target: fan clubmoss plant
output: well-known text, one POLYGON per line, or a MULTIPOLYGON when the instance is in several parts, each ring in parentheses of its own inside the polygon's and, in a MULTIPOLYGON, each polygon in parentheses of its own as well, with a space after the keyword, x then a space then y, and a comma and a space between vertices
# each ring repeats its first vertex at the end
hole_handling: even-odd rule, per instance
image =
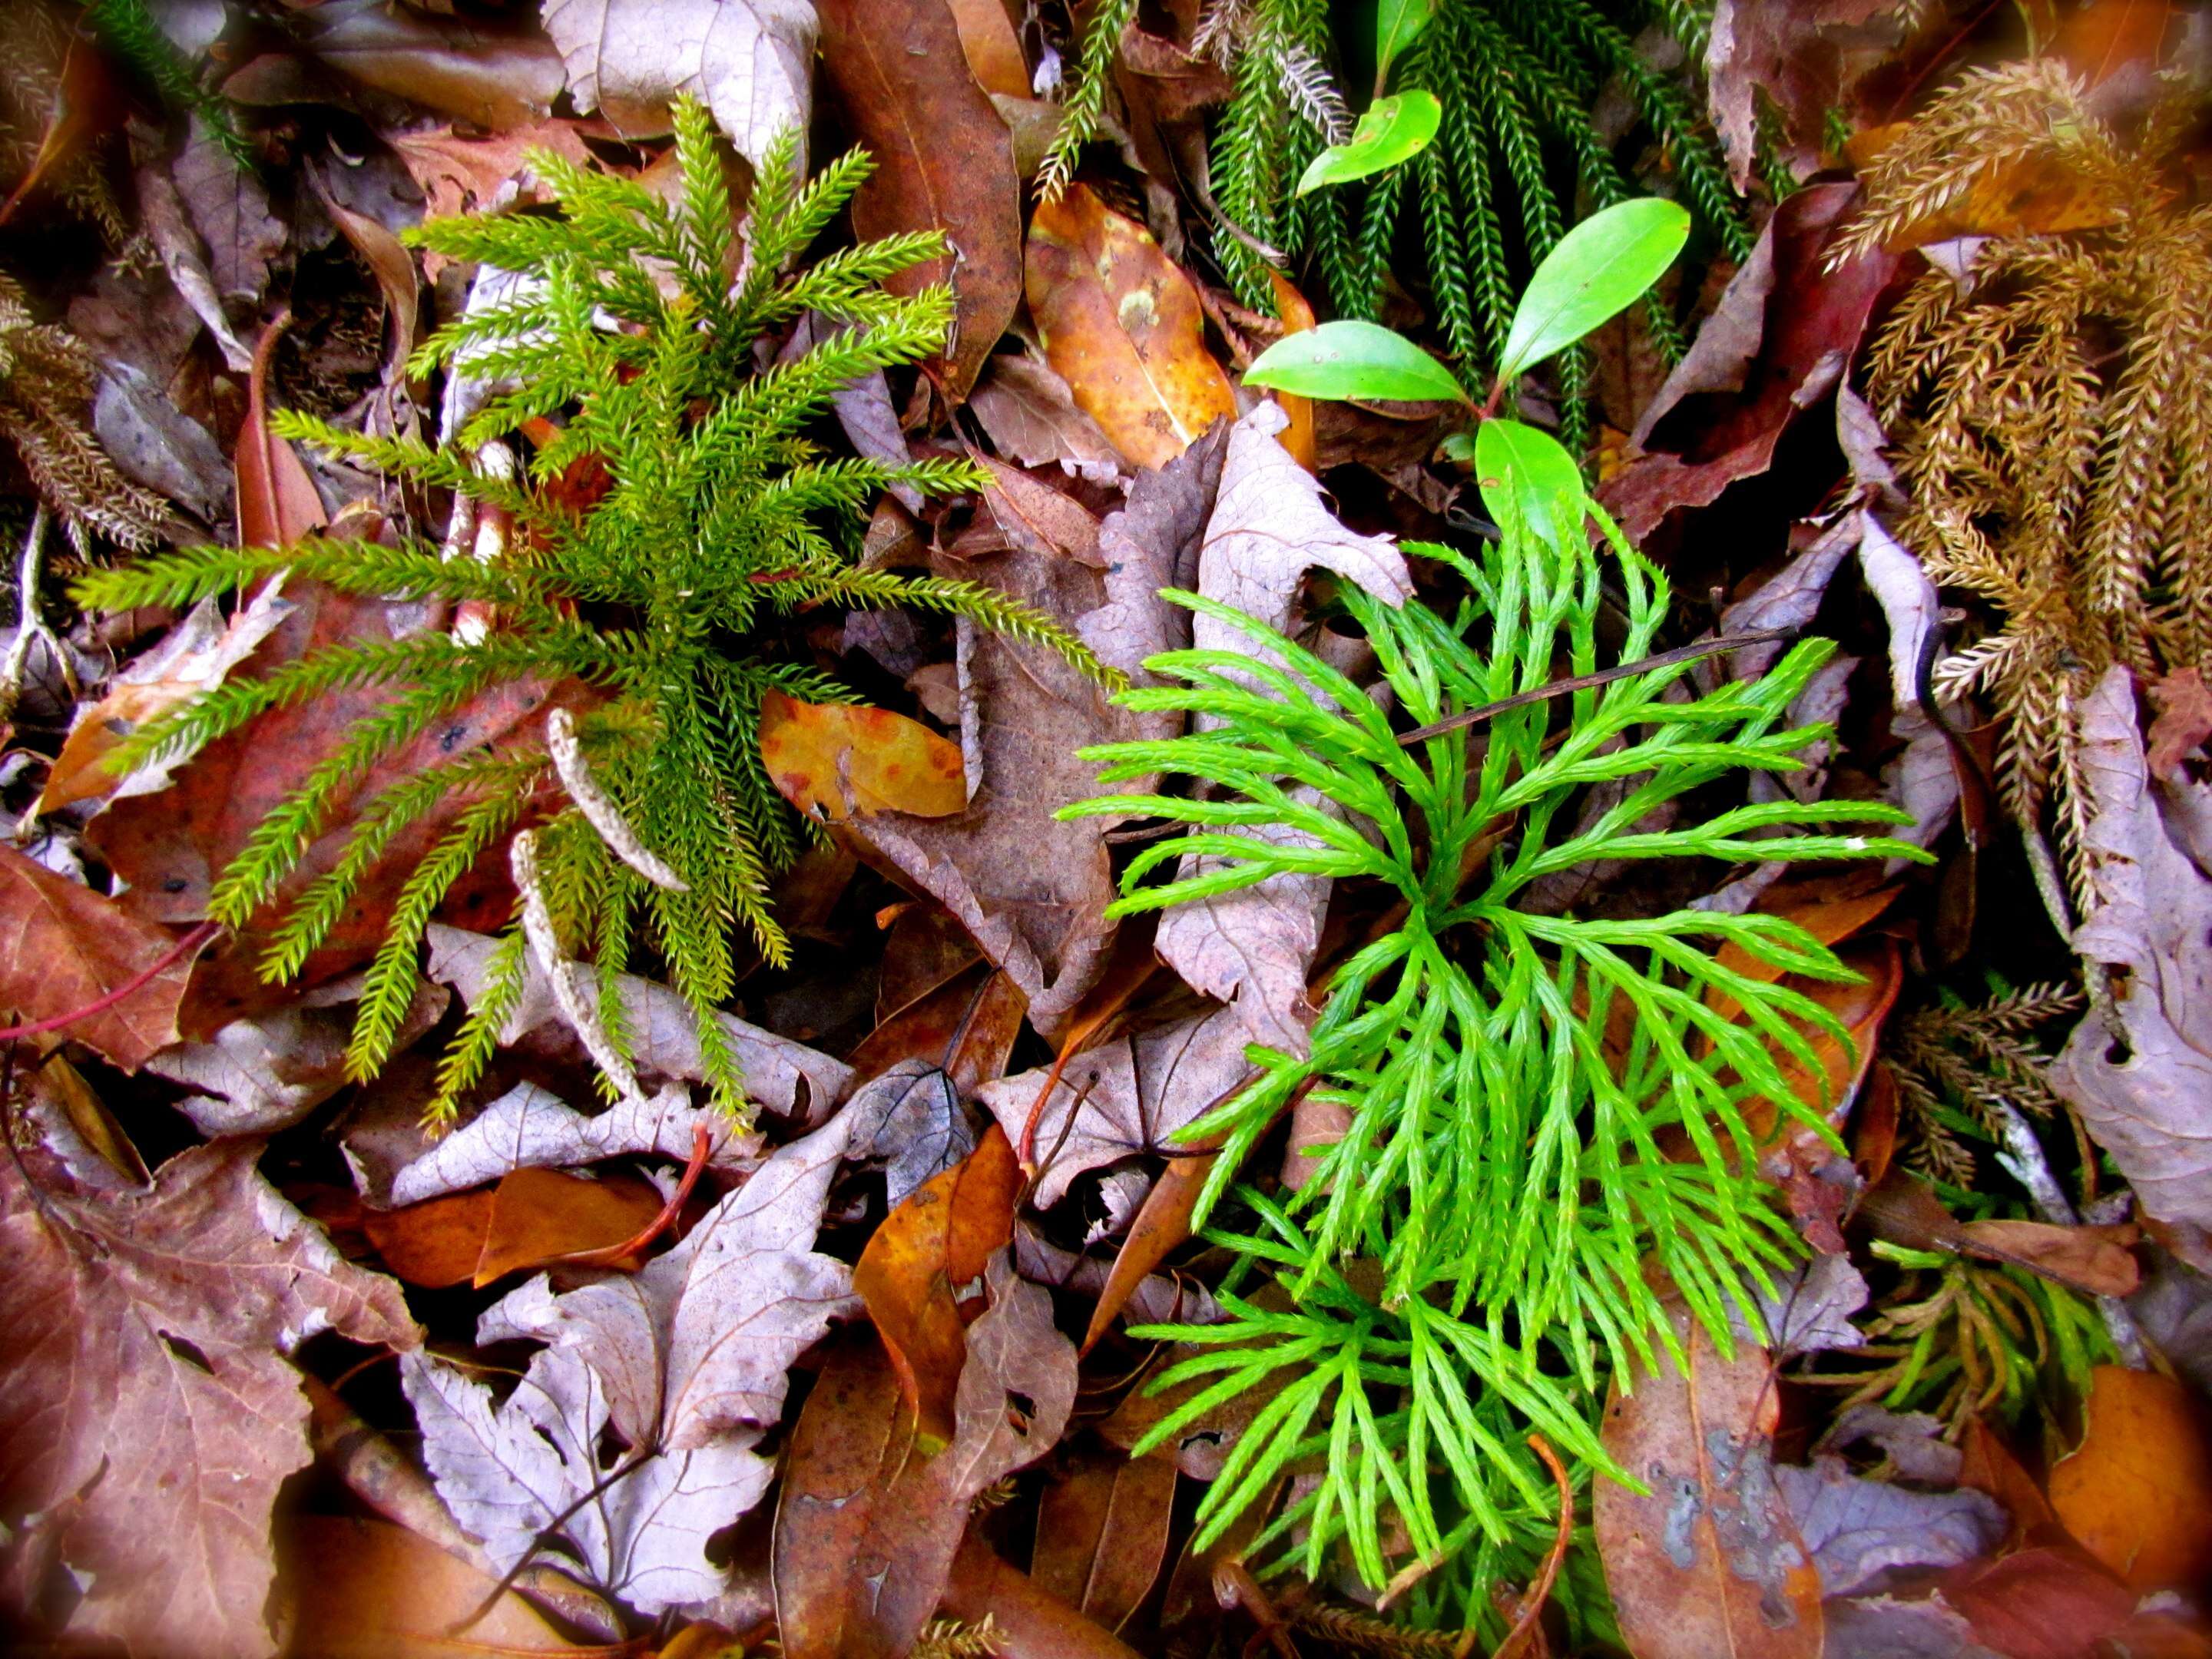
MULTIPOLYGON (((977 585, 856 568, 848 553, 868 502, 894 481, 935 495, 977 487, 975 467, 939 459, 901 465, 822 455, 806 431, 837 390, 867 371, 921 360, 942 345, 952 313, 946 288, 896 298, 880 281, 942 251, 936 234, 896 236, 831 254, 793 275, 788 268, 867 176, 869 161, 856 150, 803 183, 790 137, 773 148, 759 174, 737 279, 731 211, 703 106, 686 100, 675 112, 684 191, 678 204, 541 152, 534 160, 562 210, 560 217, 458 218, 424 226, 420 245, 523 276, 508 303, 464 317, 422 349, 416 370, 453 365, 503 385, 447 450, 287 418, 283 432, 512 515, 511 552, 491 563, 426 548, 312 540, 288 549, 193 549, 83 582, 87 605, 181 604, 283 571, 361 594, 436 598, 470 610, 455 630, 319 651, 259 679, 234 681, 136 734, 119 763, 181 751, 238 728, 264 711, 343 686, 387 685, 392 696, 258 826, 213 889, 212 915, 241 926, 276 899, 311 843, 337 820, 372 766, 492 687, 526 677, 589 686, 591 708, 545 752, 465 754, 389 787, 357 809, 341 861, 287 902, 269 935, 264 972, 286 977, 318 946, 398 831, 441 807, 461 810, 407 884, 370 971, 348 1062, 362 1077, 385 1059, 412 993, 420 939, 445 892, 535 811, 536 795, 556 771, 570 803, 535 831, 537 893, 562 953, 591 957, 605 985, 649 944, 696 1013, 707 1077, 719 1099, 737 1106, 743 1084, 714 1012, 732 989, 734 922, 772 964, 788 954, 768 884, 799 850, 803 831, 766 776, 757 743, 759 701, 769 688, 817 702, 850 696, 838 684, 781 651, 779 621, 800 607, 913 605, 954 613, 1096 662, 1045 617, 977 585), (793 361, 758 369, 755 343, 808 314, 848 327, 793 361), (510 480, 471 459, 527 427, 539 437, 526 478, 510 480), (544 485, 592 469, 605 483, 586 507, 544 485)), ((446 1111, 480 1072, 524 982, 521 918, 446 1061, 435 1110, 446 1111)), ((627 1051, 617 997, 599 1000, 617 1055, 627 1051)))
MULTIPOLYGON (((1247 1157, 1294 1097, 1309 1090, 1345 1109, 1350 1126, 1294 1194, 1235 1188, 1236 1224, 1209 1232, 1269 1287, 1223 1291, 1224 1322, 1143 1333, 1202 1346, 1164 1381, 1208 1380, 1152 1434, 1163 1441, 1237 1393, 1267 1392, 1200 1509, 1208 1540, 1291 1468, 1318 1481, 1267 1523, 1255 1548, 1298 1537, 1309 1575, 1340 1541, 1370 1585, 1386 1583, 1385 1521, 1395 1514, 1417 1557, 1541 1549, 1557 1510, 1548 1476, 1522 1443, 1532 1429, 1583 1466, 1620 1478, 1595 1428, 1601 1380, 1668 1345, 1661 1287, 1669 1283, 1723 1345, 1732 1305, 1753 1320, 1746 1285, 1790 1258, 1796 1241, 1752 1169, 1762 1101, 1817 1126, 1826 1102, 1796 1098, 1781 1069, 1792 1058, 1817 1077, 1808 1033, 1842 1030, 1781 975, 1848 978, 1835 956, 1782 918, 1690 909, 1641 920, 1535 915, 1516 904, 1532 882, 1598 859, 1779 860, 1920 856, 1894 840, 1829 830, 1900 820, 1893 808, 1865 804, 1753 804, 1655 829, 1656 810, 1744 770, 1786 771, 1820 731, 1784 728, 1786 710, 1833 647, 1806 641, 1764 676, 1685 696, 1683 662, 1515 708, 1410 744, 1361 688, 1289 639, 1198 595, 1170 595, 1246 635, 1251 652, 1176 651, 1147 664, 1173 684, 1122 694, 1131 708, 1186 714, 1207 730, 1089 750, 1106 781, 1158 772, 1192 781, 1192 793, 1103 797, 1070 811, 1185 824, 1131 860, 1113 914, 1132 914, 1234 891, 1291 872, 1386 884, 1402 919, 1337 966, 1305 1054, 1252 1049, 1255 1079, 1182 1136, 1222 1148, 1197 1209, 1201 1224, 1221 1206, 1247 1157), (1611 782, 1619 799, 1577 818, 1586 790, 1611 782), (1764 973, 1726 966, 1720 948, 1731 945, 1764 973)), ((1666 584, 1587 501, 1559 502, 1598 523, 1613 556, 1603 565, 1584 536, 1540 537, 1518 514, 1479 562, 1442 545, 1410 548, 1459 574, 1469 594, 1452 613, 1345 591, 1405 720, 1421 727, 1601 666, 1597 624, 1608 574, 1626 604, 1620 663, 1650 655, 1667 610, 1666 584)))

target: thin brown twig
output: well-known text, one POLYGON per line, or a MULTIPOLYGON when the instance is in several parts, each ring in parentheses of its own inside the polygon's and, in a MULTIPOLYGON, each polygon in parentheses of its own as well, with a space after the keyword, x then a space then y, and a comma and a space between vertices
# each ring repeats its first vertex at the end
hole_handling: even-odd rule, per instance
POLYGON ((1650 672, 1763 644, 1784 642, 1796 636, 1796 629, 1779 629, 1747 632, 1697 642, 1591 673, 1563 678, 1474 708, 1462 710, 1401 736, 1397 742, 1403 747, 1487 720, 1514 709, 1650 672))
MULTIPOLYGON (((1560 1497, 1560 1513, 1554 1542, 1536 1582, 1526 1597, 1521 1611, 1504 1641, 1493 1652, 1491 1659, 1514 1659, 1520 1644, 1533 1632, 1553 1589, 1571 1540, 1575 1507, 1571 1482, 1562 1462, 1542 1434, 1532 1432, 1527 1441, 1552 1473, 1560 1497)), ((1470 1651, 1474 1633, 1472 1627, 1462 1636, 1455 1659, 1464 1659, 1470 1651)))

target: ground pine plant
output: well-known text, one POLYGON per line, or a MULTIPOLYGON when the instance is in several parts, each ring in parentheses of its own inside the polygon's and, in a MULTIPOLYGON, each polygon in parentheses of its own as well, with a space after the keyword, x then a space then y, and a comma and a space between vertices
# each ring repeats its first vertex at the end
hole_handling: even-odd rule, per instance
MULTIPOLYGON (((1251 1079, 1182 1136, 1221 1149, 1196 1212, 1208 1237, 1236 1255, 1218 1324, 1151 1327, 1139 1334, 1191 1346, 1160 1380, 1181 1396, 1149 1438, 1166 1442, 1245 1395, 1253 1411, 1200 1508, 1201 1545, 1255 1504, 1273 1504, 1250 1552, 1317 1577, 1345 1562, 1376 1589, 1411 1562, 1437 1566, 1411 1603, 1429 1622, 1495 1626, 1488 1586, 1531 1571, 1558 1524, 1559 1497, 1528 1437, 1540 1434, 1577 1473, 1621 1479, 1596 1430, 1604 1381, 1649 1366, 1673 1345, 1665 1298, 1677 1296, 1724 1347, 1734 1316, 1757 1323, 1752 1291, 1800 1248, 1753 1167, 1778 1113, 1826 1129, 1826 1101, 1797 1097, 1784 1067, 1823 1076, 1808 1043, 1840 1028, 1784 976, 1850 977, 1835 956, 1782 918, 1692 908, 1648 917, 1575 916, 1523 907, 1533 884, 1598 859, 1744 860, 1921 856, 1866 829, 1902 816, 1870 804, 1743 804, 1698 819, 1694 803, 1748 771, 1784 772, 1821 732, 1789 726, 1788 709, 1833 647, 1802 641, 1766 673, 1693 691, 1687 660, 1603 678, 1654 654, 1668 608, 1667 585, 1587 497, 1556 444, 1498 421, 1530 468, 1483 478, 1503 533, 1479 556, 1417 544, 1464 596, 1447 609, 1343 592, 1392 695, 1383 703, 1291 639, 1195 594, 1170 596, 1243 632, 1249 651, 1182 650, 1147 664, 1165 684, 1123 694, 1131 708, 1188 716, 1186 736, 1091 750, 1106 782, 1161 774, 1188 791, 1102 797, 1073 811, 1180 825, 1130 860, 1116 911, 1157 911, 1297 872, 1389 889, 1389 926, 1334 966, 1305 1054, 1253 1048, 1251 1079), (1291 1103, 1308 1095, 1342 1108, 1348 1127, 1294 1191, 1269 1192, 1239 1172, 1291 1103), (1601 649, 1600 617, 1618 609, 1626 629, 1601 649), (1601 682, 1548 696, 1562 676, 1601 682)), ((1587 264, 1586 296, 1635 262, 1617 246, 1587 264)), ((1664 259, 1612 295, 1626 305, 1664 259)))
MULTIPOLYGON (((975 585, 856 568, 847 551, 868 502, 894 481, 940 495, 980 482, 968 463, 827 459, 807 434, 836 392, 866 372, 921 360, 943 344, 952 311, 946 289, 893 297, 881 280, 943 251, 935 234, 894 236, 792 267, 868 174, 857 150, 804 181, 794 134, 774 147, 759 173, 739 258, 706 111, 687 100, 675 112, 684 192, 675 204, 548 154, 535 158, 562 210, 559 216, 450 219, 423 227, 421 245, 521 276, 514 300, 458 321, 423 348, 417 372, 456 364, 503 386, 447 449, 289 418, 284 434, 477 501, 514 520, 511 552, 490 563, 421 547, 313 539, 287 549, 191 549, 87 580, 79 592, 87 605, 182 604, 284 571, 356 594, 438 598, 461 610, 464 626, 381 643, 324 649, 259 679, 231 683, 138 733, 121 762, 185 750, 241 726, 264 711, 342 687, 384 685, 391 696, 259 826, 216 885, 210 913, 236 927, 261 914, 376 763, 491 688, 526 677, 588 687, 588 712, 554 726, 550 751, 467 754, 392 786, 356 809, 343 859, 289 901, 271 932, 263 968, 274 979, 297 971, 401 830, 459 800, 452 828, 410 878, 370 972, 349 1062, 363 1077, 385 1060, 413 988, 421 938, 443 894, 539 807, 556 777, 565 804, 532 831, 522 913, 497 956, 498 972, 446 1057, 435 1112, 447 1113, 481 1070, 524 981, 528 915, 552 950, 593 960, 605 984, 650 948, 695 1012, 712 1091, 734 1109, 743 1084, 714 1012, 733 987, 736 927, 774 964, 788 953, 769 903, 769 881, 799 850, 804 829, 776 795, 758 757, 757 709, 769 688, 817 702, 849 697, 834 681, 780 651, 779 621, 803 605, 913 606, 949 612, 1092 659, 1043 617, 975 585), (755 349, 812 313, 828 337, 811 351, 764 370, 755 349), (507 479, 477 460, 526 428, 538 438, 526 476, 507 479), (579 471, 604 479, 577 507, 579 471)), ((601 995, 613 1057, 625 1058, 618 998, 601 995)))

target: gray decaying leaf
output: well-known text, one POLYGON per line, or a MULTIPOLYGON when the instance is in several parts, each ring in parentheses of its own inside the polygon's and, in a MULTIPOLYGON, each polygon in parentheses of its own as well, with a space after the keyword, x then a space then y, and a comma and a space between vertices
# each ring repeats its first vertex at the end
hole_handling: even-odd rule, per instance
POLYGON ((75 1188, 57 1170, 42 1178, 43 1202, 33 1198, 14 1159, 0 1159, 0 1230, 9 1271, 0 1310, 0 1515, 18 1528, 33 1516, 86 1590, 70 1630, 141 1653, 235 1657, 276 1651, 262 1615, 273 1578, 270 1512, 285 1478, 310 1462, 307 1402, 286 1355, 316 1332, 332 1328, 353 1340, 410 1350, 420 1338, 394 1282, 343 1262, 324 1234, 278 1195, 257 1172, 259 1142, 233 1140, 192 1148, 164 1164, 149 1189, 95 1195, 75 1188))
POLYGON ((576 1111, 542 1088, 525 1082, 509 1091, 393 1176, 389 1202, 404 1205, 484 1184, 521 1167, 573 1167, 626 1154, 688 1160, 699 1128, 709 1133, 708 1167, 732 1172, 753 1167, 763 1141, 757 1133, 739 1132, 726 1112, 710 1103, 694 1105, 682 1088, 666 1088, 647 1102, 619 1102, 593 1116, 576 1111))
POLYGON ((1761 132, 1757 113, 1763 102, 1775 118, 1765 132, 1778 163, 1801 179, 1824 164, 1823 124, 1833 109, 1850 107, 1850 94, 1858 79, 1898 46, 1903 30, 1875 21, 1909 10, 1896 0, 1720 0, 1713 10, 1706 68, 1713 124, 1738 187, 1747 187, 1753 175, 1761 132))
POLYGON ((105 360, 94 404, 93 429, 124 477, 183 507, 210 529, 225 526, 230 514, 231 467, 213 435, 161 390, 141 369, 128 362, 105 360))
POLYGON ((886 1159, 886 1205, 892 1208, 939 1173, 961 1162, 974 1148, 975 1138, 951 1079, 942 1068, 923 1059, 903 1060, 856 1090, 842 1109, 854 1157, 872 1156, 886 1159))
POLYGON ((781 1414, 790 1364, 838 1318, 857 1310, 847 1264, 811 1249, 831 1181, 848 1146, 844 1118, 779 1150, 676 1246, 635 1276, 617 1275, 560 1295, 541 1274, 488 1310, 478 1325, 481 1343, 521 1338, 546 1342, 514 1390, 501 1403, 474 1374, 439 1358, 407 1356, 402 1380, 424 1432, 424 1455, 447 1504, 503 1570, 522 1558, 542 1529, 606 1481, 561 1528, 586 1574, 642 1613, 706 1601, 720 1592, 724 1575, 706 1558, 708 1539, 754 1505, 767 1488, 775 1464, 754 1448, 781 1414))
MULTIPOLYGON (((845 1097, 852 1084, 851 1069, 829 1055, 723 1013, 717 1019, 737 1058, 749 1097, 777 1115, 816 1118, 845 1097)), ((702 1070, 693 1012, 678 993, 654 981, 626 974, 617 980, 634 1045, 633 1061, 641 1077, 700 1082, 702 1070)), ((429 977, 453 987, 471 1007, 481 999, 496 940, 460 929, 434 924, 428 931, 429 977)), ((500 1036, 504 1044, 548 1029, 566 1034, 550 984, 533 963, 523 993, 500 1036)), ((585 976, 584 998, 596 1009, 597 987, 593 976, 585 976)))
POLYGON ((1973 1639, 1972 1624, 1938 1597, 1911 1602, 1887 1596, 1832 1600, 1825 1608, 1826 1626, 1823 1659, 2001 1659, 2001 1656, 1973 1639))
POLYGON ((234 161, 197 114, 193 115, 187 143, 172 165, 171 173, 189 220, 207 249, 209 273, 223 301, 250 305, 258 301, 267 284, 270 263, 283 250, 287 238, 285 224, 272 212, 269 198, 257 174, 234 161))
POLYGON ((1821 1254, 1777 1284, 1772 1293, 1760 1292, 1756 1296, 1772 1350, 1780 1359, 1823 1350, 1846 1349, 1863 1346, 1865 1339, 1849 1317, 1868 1305, 1869 1286, 1845 1255, 1821 1254))
MULTIPOLYGON (((1129 485, 1127 506, 1108 515, 1099 526, 1099 552, 1104 566, 1104 603, 1079 621, 1079 635, 1103 660, 1130 675, 1137 684, 1158 684, 1142 666, 1148 657, 1191 644, 1191 614, 1159 596, 1164 586, 1191 590, 1198 585, 1200 553, 1218 491, 1231 428, 1219 423, 1162 468, 1140 470, 1129 485)), ((1172 736, 1179 728, 1179 718, 1170 713, 1137 717, 1148 737, 1172 736)), ((970 401, 979 409, 989 382, 970 401)))
MULTIPOLYGON (((1112 1041, 1079 1054, 1066 1064, 1040 1115, 1036 1139, 1042 1171, 1032 1201, 1042 1209, 1059 1202, 1077 1175, 1139 1153, 1158 1150, 1249 1073, 1243 1051, 1251 1038, 1235 1009, 1224 1009, 1112 1041)), ((984 1085, 980 1097, 1018 1147, 1030 1115, 1050 1069, 1040 1068, 984 1085)))
POLYGON ((1847 1595, 1893 1567, 1957 1565, 1993 1550, 2006 1533, 2004 1509, 1984 1492, 1971 1490, 1928 1494, 1854 1476, 1841 1456, 1821 1455, 1808 1468, 1778 1464, 1772 1474, 1829 1596, 1847 1595))
POLYGON ((2130 674, 2115 666, 2081 704, 2082 768, 2093 813, 2082 842, 2096 902, 2073 937, 2077 954, 2125 974, 2115 985, 2116 1031, 2094 1006, 2085 1015, 2049 1073, 2053 1088, 2078 1109, 2091 1135, 2110 1153, 2150 1218, 2166 1224, 2168 1246, 2200 1269, 2212 1265, 2212 885, 2171 836, 2148 773, 2130 674))
POLYGON ((1863 1401, 1844 1411, 1818 1443, 1820 1451, 1842 1450, 1863 1442, 1886 1453, 1900 1478, 1933 1486, 1954 1485, 1963 1466, 1963 1451, 1942 1438, 1943 1422, 1929 1413, 1894 1413, 1874 1402, 1863 1401))
POLYGON ((665 106, 679 93, 690 93, 704 100, 741 155, 758 167, 773 139, 787 129, 798 131, 803 150, 811 112, 810 76, 817 21, 809 0, 544 0, 541 21, 562 58, 577 109, 586 114, 598 109, 617 125, 639 136, 666 131, 665 106))

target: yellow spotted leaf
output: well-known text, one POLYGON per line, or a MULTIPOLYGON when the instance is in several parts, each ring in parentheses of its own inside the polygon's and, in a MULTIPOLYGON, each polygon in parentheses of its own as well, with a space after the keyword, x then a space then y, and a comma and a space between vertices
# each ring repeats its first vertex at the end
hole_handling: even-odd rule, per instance
POLYGON ((1218 419, 1238 416, 1229 377, 1204 346, 1202 313, 1195 289, 1141 225, 1107 209, 1091 191, 1079 184, 1035 210, 1025 258, 1026 293, 1052 368, 1067 382, 1076 404, 1094 419, 1122 456, 1136 465, 1158 467, 1175 459, 1218 419))
POLYGON ((931 817, 957 815, 968 805, 964 770, 959 747, 907 717, 878 708, 806 703, 771 690, 763 698, 760 728, 763 762, 780 793, 798 809, 828 822, 890 811, 931 817))

